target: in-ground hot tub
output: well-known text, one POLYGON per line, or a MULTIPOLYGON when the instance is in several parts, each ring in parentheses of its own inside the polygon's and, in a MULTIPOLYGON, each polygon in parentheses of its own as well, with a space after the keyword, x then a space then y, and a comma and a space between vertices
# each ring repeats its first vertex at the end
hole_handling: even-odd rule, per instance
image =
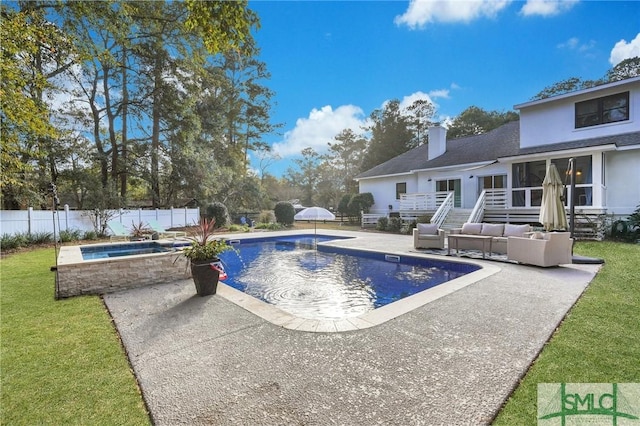
POLYGON ((97 244, 80 246, 62 246, 58 257, 56 291, 56 297, 60 298, 88 294, 101 294, 153 284, 167 283, 190 277, 187 261, 179 252, 180 246, 189 245, 189 242, 170 242, 166 243, 154 242, 127 242, 125 243, 97 244))

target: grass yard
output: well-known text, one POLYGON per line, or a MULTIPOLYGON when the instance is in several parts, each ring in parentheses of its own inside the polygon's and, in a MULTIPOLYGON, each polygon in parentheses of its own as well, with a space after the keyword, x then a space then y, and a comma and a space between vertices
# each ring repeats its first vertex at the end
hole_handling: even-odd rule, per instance
POLYGON ((606 263, 542 351, 495 421, 493 425, 537 425, 537 383, 617 383, 640 382, 640 245, 606 242, 581 242, 576 245, 574 252, 581 255, 602 258, 606 263))
MULTIPOLYGON (((150 421, 134 378, 107 311, 99 297, 80 297, 58 301, 53 300, 54 274, 48 267, 54 263, 54 250, 50 248, 13 254, 0 260, 1 284, 0 293, 1 321, 1 406, 0 424, 24 425, 41 424, 106 424, 149 425, 150 421)), ((561 325, 496 419, 495 425, 521 425, 536 424, 537 384, 547 382, 640 382, 640 326, 640 245, 605 242, 576 244, 575 252, 583 255, 604 258, 607 263, 561 325)), ((297 224, 296 228, 312 228, 313 224, 297 224)), ((318 224, 318 228, 331 228, 335 225, 318 224)), ((357 230, 346 226, 333 229, 357 230)))
POLYGON ((0 294, 1 320, 1 410, 0 425, 72 424, 149 425, 150 421, 133 375, 107 311, 99 297, 81 297, 58 301, 54 300, 54 274, 48 268, 55 263, 54 248, 35 250, 9 256, 0 260, 1 282, 0 294))

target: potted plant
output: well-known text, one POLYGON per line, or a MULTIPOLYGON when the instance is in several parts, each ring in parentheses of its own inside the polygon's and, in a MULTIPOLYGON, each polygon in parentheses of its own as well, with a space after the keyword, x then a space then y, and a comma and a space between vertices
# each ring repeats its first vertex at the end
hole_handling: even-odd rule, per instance
POLYGON ((146 239, 152 235, 153 231, 142 222, 140 222, 136 225, 132 220, 131 237, 129 238, 133 241, 142 241, 146 239))
POLYGON ((210 219, 202 218, 195 230, 189 238, 192 242, 191 246, 184 249, 183 254, 188 260, 190 265, 191 273, 196 289, 198 296, 204 296, 216 293, 220 270, 212 263, 219 262, 218 254, 233 248, 222 239, 217 239, 213 238, 215 223, 215 219, 210 219))

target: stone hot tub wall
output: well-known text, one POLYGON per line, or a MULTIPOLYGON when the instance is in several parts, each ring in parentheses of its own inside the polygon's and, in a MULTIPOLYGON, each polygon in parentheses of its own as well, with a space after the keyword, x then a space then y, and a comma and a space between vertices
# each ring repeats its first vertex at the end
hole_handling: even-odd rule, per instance
POLYGON ((70 246, 68 247, 61 247, 58 259, 57 271, 58 289, 56 297, 60 298, 90 294, 100 294, 149 285, 172 282, 189 278, 191 273, 187 267, 187 260, 177 252, 159 253, 117 257, 105 259, 83 260, 79 246, 70 246))

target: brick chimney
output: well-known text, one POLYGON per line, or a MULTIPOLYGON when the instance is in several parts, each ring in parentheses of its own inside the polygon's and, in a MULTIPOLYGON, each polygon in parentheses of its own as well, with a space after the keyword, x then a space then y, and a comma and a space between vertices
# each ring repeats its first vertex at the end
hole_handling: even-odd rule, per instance
POLYGON ((430 160, 440 156, 446 152, 446 137, 447 129, 443 127, 438 123, 428 129, 428 160, 430 160))

